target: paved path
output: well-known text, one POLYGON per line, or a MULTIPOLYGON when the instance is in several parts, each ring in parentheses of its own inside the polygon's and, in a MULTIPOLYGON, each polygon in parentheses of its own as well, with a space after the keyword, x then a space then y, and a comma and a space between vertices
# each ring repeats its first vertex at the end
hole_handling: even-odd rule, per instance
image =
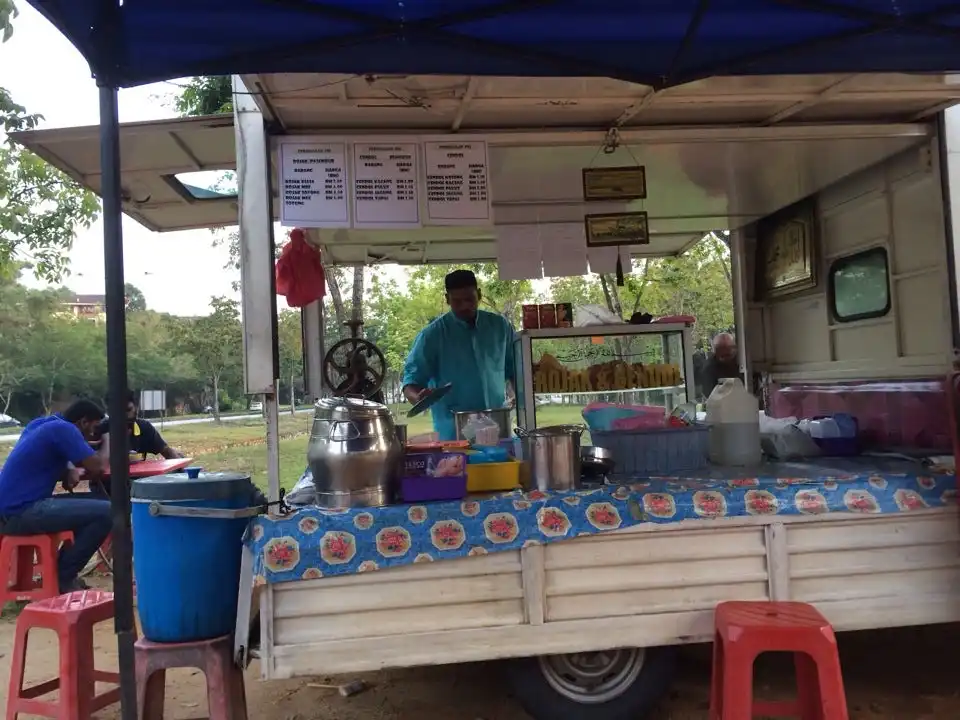
MULTIPOLYGON (((176 420, 166 420, 162 423, 156 419, 150 418, 150 421, 162 429, 173 426, 207 423, 213 422, 214 418, 210 416, 208 417, 200 417, 176 420)), ((227 422, 260 417, 261 413, 249 413, 245 414, 222 416, 220 421, 227 422)), ((0 443, 13 443, 20 437, 19 432, 15 434, 0 434, 0 443)), ((311 412, 313 408, 301 408, 296 411, 298 414, 303 413, 311 412)), ((289 411, 280 411, 283 414, 289 411)))

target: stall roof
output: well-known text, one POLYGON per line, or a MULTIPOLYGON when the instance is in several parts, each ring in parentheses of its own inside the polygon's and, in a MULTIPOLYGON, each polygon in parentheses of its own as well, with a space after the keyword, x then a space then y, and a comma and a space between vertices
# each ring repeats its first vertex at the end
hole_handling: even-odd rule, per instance
POLYGON ((82 52, 100 82, 109 86, 130 86, 174 77, 241 73, 316 72, 451 74, 467 76, 604 76, 662 88, 716 75, 876 72, 940 72, 960 69, 960 9, 941 0, 912 0, 907 4, 882 0, 729 0, 711 3, 706 0, 409 0, 144 0, 129 2, 94 0, 29 0, 82 52))
POLYGON ((657 91, 654 87, 609 78, 569 77, 564 78, 397 75, 298 74, 246 75, 242 79, 265 115, 280 133, 391 130, 454 132, 481 130, 568 128, 696 127, 726 125, 766 126, 817 122, 915 122, 960 100, 960 76, 945 74, 844 74, 750 77, 715 77, 657 91))
MULTIPOLYGON (((636 255, 661 256, 681 253, 707 231, 740 227, 815 192, 844 177, 924 141, 932 130, 925 124, 773 125, 762 127, 711 127, 691 128, 624 127, 618 136, 621 146, 612 156, 600 152, 607 133, 601 130, 583 131, 553 130, 481 133, 490 145, 490 175, 495 225, 535 224, 545 226, 581 222, 587 209, 582 201, 582 167, 640 162, 647 167, 649 195, 641 207, 650 213, 651 243, 634 249, 636 255)), ((121 125, 121 177, 126 212, 152 230, 166 231, 237 224, 237 198, 208 189, 211 181, 236 167, 233 123, 229 115, 121 125), (192 181, 189 173, 206 173, 206 182, 192 181)), ((426 227, 415 230, 327 230, 313 232, 314 239, 326 247, 328 261, 339 264, 369 262, 434 263, 490 260, 496 257, 494 227, 426 227)), ((99 134, 95 127, 17 133, 13 137, 95 192, 100 192, 99 134)), ((636 209, 593 204, 590 212, 636 209)), ((327 136, 358 139, 362 134, 333 135, 329 130, 327 136)), ((411 128, 392 131, 417 133, 411 128)))
MULTIPOLYGON (((229 115, 129 123, 120 125, 123 207, 125 212, 146 227, 155 231, 170 231, 236 225, 238 213, 236 196, 216 197, 188 184, 193 173, 222 173, 236 168, 236 155, 233 118, 229 115)), ((11 137, 95 193, 101 196, 100 133, 99 125, 12 133, 11 137)))

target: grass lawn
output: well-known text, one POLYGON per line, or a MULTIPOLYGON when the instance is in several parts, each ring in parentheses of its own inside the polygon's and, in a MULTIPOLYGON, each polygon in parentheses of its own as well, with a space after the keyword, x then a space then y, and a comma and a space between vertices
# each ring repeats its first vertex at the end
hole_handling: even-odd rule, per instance
MULTIPOLYGON (((211 422, 162 428, 157 424, 168 444, 180 450, 206 470, 236 471, 250 474, 255 483, 265 488, 267 483, 266 465, 265 422, 261 417, 218 424, 211 422)), ((312 416, 306 412, 292 417, 287 413, 280 416, 280 446, 281 485, 289 490, 296 482, 306 466, 306 455, 312 416)), ((548 405, 537 408, 537 418, 540 425, 573 424, 582 422, 579 406, 548 405)), ((432 424, 429 414, 409 419, 405 418, 408 405, 391 407, 397 422, 407 422, 409 436, 430 432, 432 424)), ((0 444, 0 463, 8 454, 13 444, 0 444)), ((585 433, 584 442, 589 442, 589 437, 585 433)))

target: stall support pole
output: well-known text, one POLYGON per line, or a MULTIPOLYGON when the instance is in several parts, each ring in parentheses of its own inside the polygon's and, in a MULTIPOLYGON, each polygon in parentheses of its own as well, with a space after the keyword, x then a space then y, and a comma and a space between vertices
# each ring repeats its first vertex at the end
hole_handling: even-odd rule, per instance
MULTIPOLYGON (((113 418, 125 418, 127 404, 127 381, 121 187, 118 106, 118 90, 111 87, 99 87, 100 131, 104 240, 106 336, 109 398, 108 414, 113 418)), ((137 636, 134 615, 132 564, 132 544, 130 524, 130 499, 127 428, 124 422, 111 422, 110 427, 110 464, 112 476, 111 493, 115 623, 118 647, 121 694, 121 717, 125 720, 137 720, 137 702, 134 647, 137 636)))
POLYGON ((323 396, 322 364, 324 353, 324 329, 323 300, 321 299, 304 306, 301 313, 302 340, 304 372, 304 387, 305 393, 314 403, 323 396))
POLYGON ((748 285, 746 274, 746 244, 743 230, 733 230, 730 234, 730 244, 732 288, 737 349, 744 385, 749 391, 753 391, 751 364, 748 353, 747 320, 747 307, 748 285))
POLYGON ((270 183, 270 141, 262 114, 253 97, 238 76, 232 76, 237 165, 242 316, 245 390, 248 395, 262 395, 267 425, 267 433, 269 500, 275 503, 280 497, 278 382, 279 375, 272 202, 273 195, 270 183))

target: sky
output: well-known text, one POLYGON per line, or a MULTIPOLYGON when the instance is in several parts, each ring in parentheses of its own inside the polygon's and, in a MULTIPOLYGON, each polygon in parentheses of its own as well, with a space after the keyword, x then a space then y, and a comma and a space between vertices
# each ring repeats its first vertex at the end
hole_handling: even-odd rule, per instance
MULTIPOLYGON (((98 93, 85 60, 51 24, 25 2, 18 2, 19 16, 13 21, 14 33, 8 42, 0 45, 0 85, 10 92, 14 101, 26 107, 28 112, 44 114, 43 128, 99 124, 98 93)), ((223 269, 228 260, 226 247, 212 247, 213 234, 206 230, 156 234, 124 215, 124 264, 126 280, 141 289, 150 309, 182 315, 206 314, 211 296, 237 296, 230 284, 239 277, 238 271, 223 269)), ((99 221, 75 238, 70 265, 71 274, 62 283, 77 293, 99 294, 103 292, 103 227, 99 221)), ((120 91, 119 114, 121 123, 175 117, 169 106, 170 97, 179 91, 175 81, 120 91)), ((23 278, 28 285, 40 286, 33 278, 23 278)))

